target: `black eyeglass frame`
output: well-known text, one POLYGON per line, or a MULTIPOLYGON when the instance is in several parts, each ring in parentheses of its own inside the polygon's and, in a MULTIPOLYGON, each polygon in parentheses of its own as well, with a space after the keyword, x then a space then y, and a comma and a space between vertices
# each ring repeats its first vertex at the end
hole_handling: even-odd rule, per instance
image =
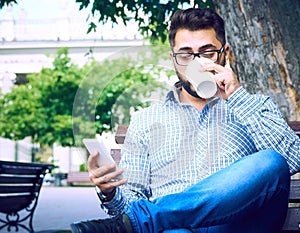
POLYGON ((200 55, 203 54, 207 53, 208 52, 217 52, 217 59, 213 62, 217 62, 219 59, 220 54, 224 52, 224 45, 222 45, 222 47, 218 50, 207 50, 200 52, 192 53, 194 52, 182 52, 174 53, 173 51, 173 57, 174 57, 177 64, 177 65, 182 66, 188 66, 188 64, 184 65, 178 63, 176 55, 181 54, 189 54, 194 56, 192 60, 190 61, 192 61, 196 58, 194 57, 199 57, 200 59, 200 55))

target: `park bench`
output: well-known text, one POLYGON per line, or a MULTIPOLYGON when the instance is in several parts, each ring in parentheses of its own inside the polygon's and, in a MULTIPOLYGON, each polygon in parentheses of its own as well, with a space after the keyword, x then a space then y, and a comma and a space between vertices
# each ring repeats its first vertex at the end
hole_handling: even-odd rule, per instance
MULTIPOLYGON (((285 223, 283 227, 282 233, 285 233, 300 232, 300 179, 299 177, 296 179, 292 179, 291 182, 289 206, 287 215, 285 223)), ((117 144, 123 144, 125 139, 126 134, 128 127, 127 125, 119 125, 116 132, 115 136, 115 140, 117 144)), ((289 121, 288 123, 290 127, 294 130, 296 134, 300 137, 300 121, 289 121)), ((121 157, 121 150, 119 149, 113 149, 111 153, 112 153, 113 157, 117 160, 116 162, 118 163, 121 157)))
POLYGON ((29 232, 34 232, 33 225, 33 216, 38 202, 38 198, 45 174, 53 169, 53 166, 49 164, 31 163, 4 161, 0 161, 0 232, 9 232, 13 230, 18 231, 21 229, 25 230, 29 232))
POLYGON ((83 184, 92 185, 92 183, 89 178, 89 173, 87 172, 69 172, 67 176, 67 183, 72 186, 78 184, 83 184))

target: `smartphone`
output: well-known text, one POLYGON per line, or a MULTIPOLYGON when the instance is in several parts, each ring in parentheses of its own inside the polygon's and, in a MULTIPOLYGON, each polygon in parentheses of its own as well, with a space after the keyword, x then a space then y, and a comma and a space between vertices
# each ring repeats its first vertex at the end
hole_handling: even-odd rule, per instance
MULTIPOLYGON (((100 167, 105 165, 115 163, 108 149, 105 145, 103 141, 99 135, 96 135, 96 138, 84 138, 83 141, 84 144, 90 154, 95 154, 93 153, 99 152, 99 154, 98 163, 100 167)), ((123 178, 122 175, 120 175, 115 179, 111 181, 115 181, 123 178)))

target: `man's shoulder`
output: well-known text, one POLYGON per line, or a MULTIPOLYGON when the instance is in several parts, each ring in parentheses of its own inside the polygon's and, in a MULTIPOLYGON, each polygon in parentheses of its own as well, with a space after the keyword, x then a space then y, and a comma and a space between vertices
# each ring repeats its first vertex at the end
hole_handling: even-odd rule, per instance
POLYGON ((171 100, 167 100, 165 101, 158 101, 152 102, 150 106, 146 107, 147 108, 140 109, 132 114, 131 119, 131 123, 132 121, 147 122, 153 122, 160 121, 165 118, 169 116, 172 112, 176 112, 177 107, 177 103, 171 100))
POLYGON ((165 102, 160 101, 157 101, 153 102, 147 107, 140 109, 132 114, 134 115, 132 116, 137 117, 146 117, 155 113, 156 114, 158 114, 163 111, 163 110, 166 106, 165 107, 165 102))

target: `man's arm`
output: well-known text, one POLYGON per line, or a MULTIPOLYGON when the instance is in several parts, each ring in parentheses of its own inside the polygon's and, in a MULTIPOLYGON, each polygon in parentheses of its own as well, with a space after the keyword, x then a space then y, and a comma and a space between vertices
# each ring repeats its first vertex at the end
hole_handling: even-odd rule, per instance
POLYGON ((237 121, 244 125, 252 137, 256 146, 257 150, 272 149, 277 151, 285 157, 290 168, 291 175, 299 171, 300 171, 300 142, 299 138, 287 124, 279 110, 270 97, 259 95, 251 95, 242 87, 235 92, 227 102, 231 111, 233 111, 237 121))
MULTIPOLYGON (((126 138, 122 150, 122 155, 121 160, 119 165, 124 171, 123 176, 126 182, 117 185, 111 189, 108 189, 108 196, 110 197, 108 201, 102 201, 101 207, 110 215, 115 215, 121 213, 128 204, 132 202, 142 198, 149 199, 151 195, 151 191, 149 186, 150 178, 150 166, 148 156, 148 139, 141 129, 140 121, 134 118, 133 118, 129 127, 126 134, 126 138)), ((113 186, 113 183, 109 184, 113 186)))

